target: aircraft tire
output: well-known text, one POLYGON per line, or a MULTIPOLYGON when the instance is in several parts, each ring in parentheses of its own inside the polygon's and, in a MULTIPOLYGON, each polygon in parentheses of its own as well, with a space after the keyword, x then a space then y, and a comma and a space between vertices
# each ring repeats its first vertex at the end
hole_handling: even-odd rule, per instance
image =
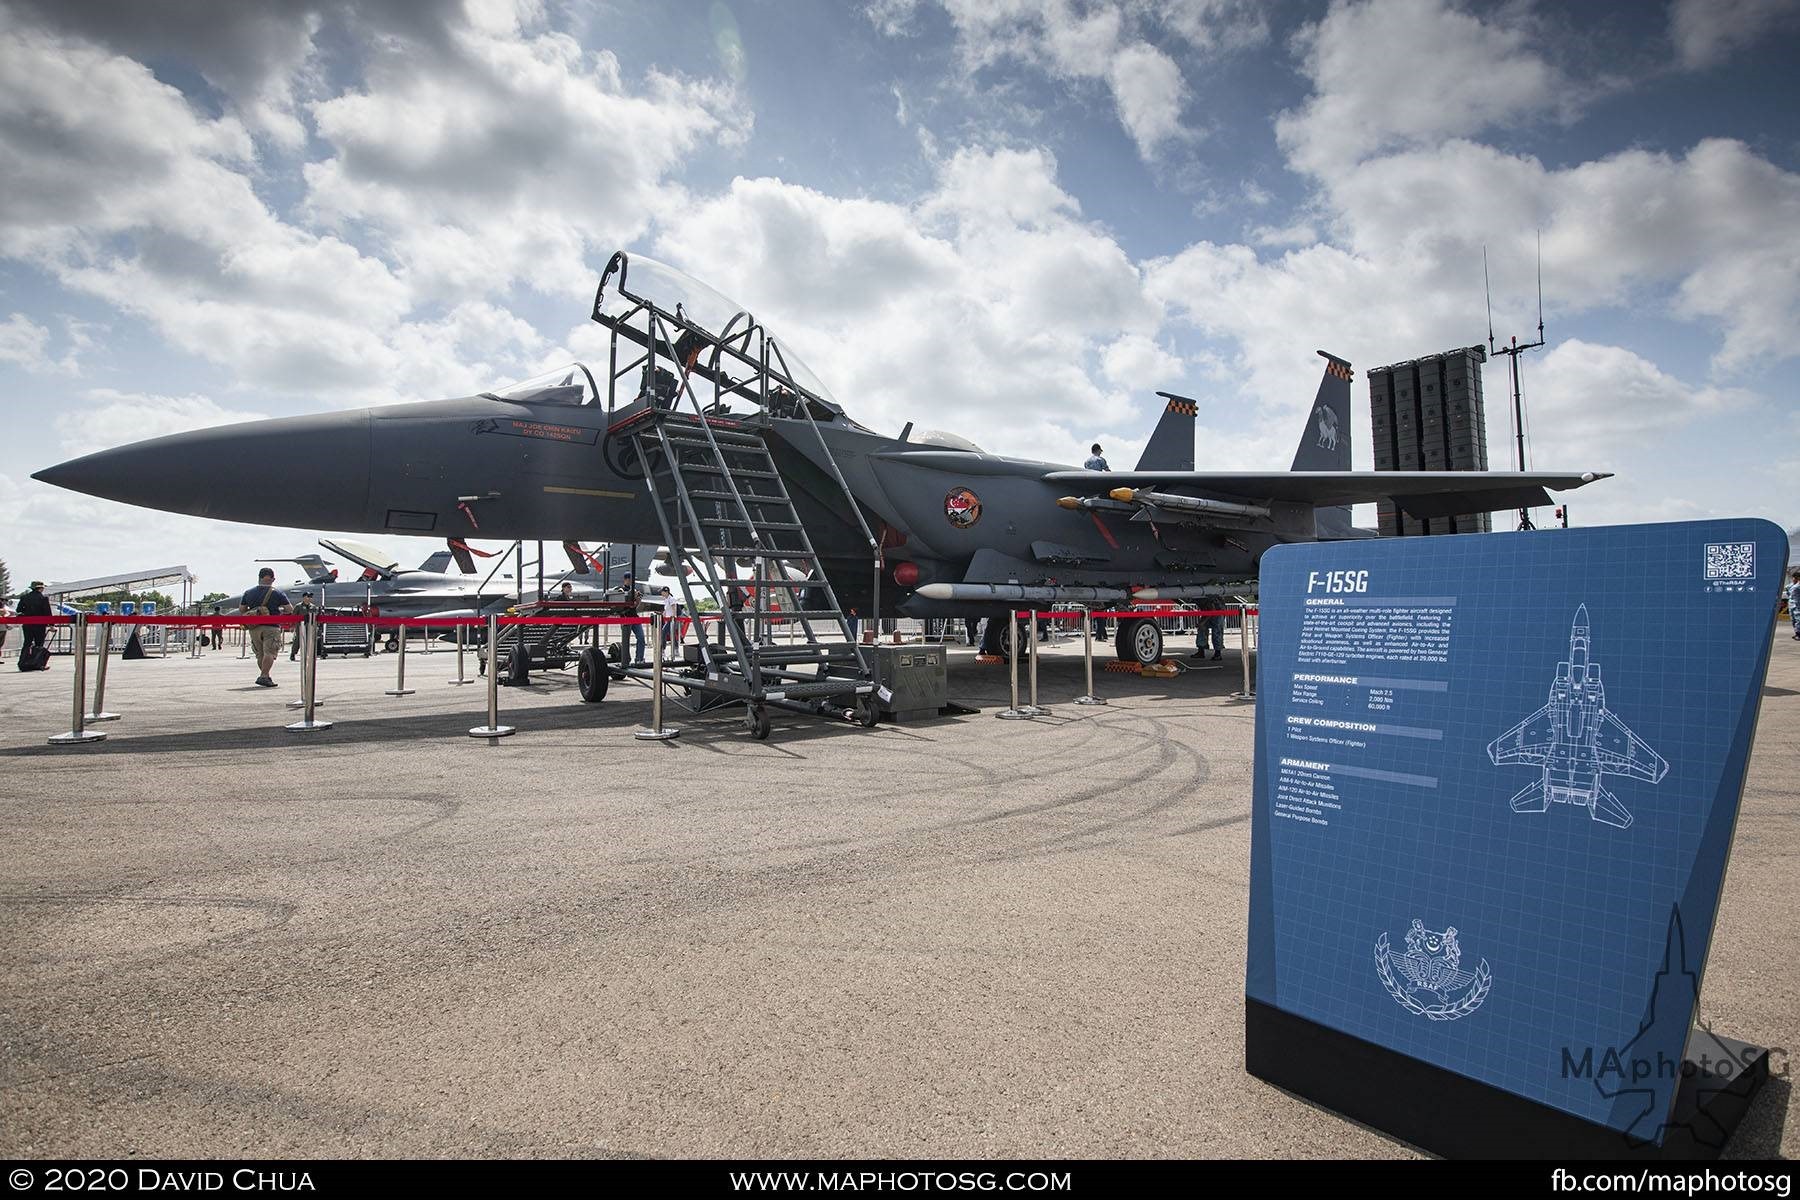
POLYGON ((605 698, 611 678, 610 666, 597 647, 587 647, 582 650, 577 661, 577 675, 578 687, 582 700, 589 703, 599 702, 605 698))
POLYGON ((1163 638, 1160 629, 1152 618, 1134 618, 1120 621, 1115 639, 1115 647, 1118 658, 1123 661, 1136 662, 1142 665, 1150 665, 1161 661, 1163 656, 1163 638))

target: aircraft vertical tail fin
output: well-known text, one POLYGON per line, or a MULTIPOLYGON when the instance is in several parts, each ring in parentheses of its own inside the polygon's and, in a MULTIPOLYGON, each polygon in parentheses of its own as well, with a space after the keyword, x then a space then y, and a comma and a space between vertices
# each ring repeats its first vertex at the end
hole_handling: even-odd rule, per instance
POLYGON ((335 573, 330 568, 328 561, 316 554, 304 554, 296 557, 281 559, 257 559, 258 562, 292 562, 298 565, 305 574, 305 582, 318 583, 329 583, 335 578, 335 573))
POLYGON ((1167 392, 1157 392, 1168 402, 1136 466, 1136 471, 1193 471, 1195 467, 1195 439, 1194 426, 1198 403, 1194 400, 1167 392))
POLYGON ((1291 467, 1292 471, 1317 471, 1346 472, 1352 469, 1350 439, 1350 402, 1353 373, 1349 362, 1321 350, 1316 353, 1326 359, 1326 366, 1291 467))
POLYGON ((451 550, 441 550, 430 555, 416 568, 422 572, 439 573, 447 573, 452 562, 453 554, 451 550))
POLYGON ((294 560, 305 573, 307 581, 316 583, 328 581, 332 577, 325 560, 321 556, 314 554, 297 556, 294 560))
MULTIPOLYGON (((1292 471, 1318 471, 1347 472, 1352 469, 1351 442, 1351 384, 1353 374, 1350 362, 1320 350, 1318 354, 1326 360, 1324 371, 1291 467, 1292 471)), ((1353 531, 1352 509, 1348 506, 1320 507, 1315 512, 1315 534, 1323 539, 1357 536, 1353 531)))

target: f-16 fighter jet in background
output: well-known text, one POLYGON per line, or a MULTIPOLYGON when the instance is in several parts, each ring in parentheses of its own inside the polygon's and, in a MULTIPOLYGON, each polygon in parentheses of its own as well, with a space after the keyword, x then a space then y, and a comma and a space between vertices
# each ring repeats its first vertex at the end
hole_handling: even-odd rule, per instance
POLYGON ((1571 631, 1568 660, 1558 663, 1547 703, 1488 745, 1489 756, 1496 765, 1526 765, 1541 768, 1541 778, 1520 790, 1509 802, 1517 813, 1545 813, 1552 802, 1585 806, 1594 820, 1623 830, 1632 826, 1633 816, 1601 782, 1604 776, 1625 776, 1657 784, 1668 771, 1668 763, 1608 709, 1599 665, 1590 661, 1589 613, 1584 603, 1577 609, 1571 631))

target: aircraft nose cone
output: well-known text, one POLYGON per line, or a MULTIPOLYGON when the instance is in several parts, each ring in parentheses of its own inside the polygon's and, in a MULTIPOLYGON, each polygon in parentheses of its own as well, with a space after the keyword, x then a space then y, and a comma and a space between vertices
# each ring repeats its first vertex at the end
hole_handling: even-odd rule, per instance
POLYGON ((1589 624, 1589 618, 1588 611, 1584 603, 1578 607, 1573 622, 1574 627, 1587 627, 1589 624))
POLYGON ((35 480, 102 498, 154 509, 232 521, 283 526, 301 524, 332 528, 354 527, 367 505, 371 461, 368 413, 346 412, 252 422, 161 437, 83 456, 33 473, 35 480))

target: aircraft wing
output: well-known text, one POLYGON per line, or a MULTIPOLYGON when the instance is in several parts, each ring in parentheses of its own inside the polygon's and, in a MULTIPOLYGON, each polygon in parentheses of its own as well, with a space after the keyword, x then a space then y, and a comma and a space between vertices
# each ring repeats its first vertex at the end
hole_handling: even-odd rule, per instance
POLYGON ((1052 470, 1042 477, 1082 493, 1101 496, 1119 487, 1149 488, 1216 498, 1305 502, 1318 506, 1336 506, 1392 500, 1411 515, 1428 517, 1549 505, 1546 489, 1562 491, 1608 477, 1610 472, 1557 473, 1553 472, 1365 471, 1202 472, 1052 470))
POLYGON ((1631 776, 1654 783, 1659 781, 1668 771, 1668 762, 1608 710, 1603 716, 1596 734, 1596 759, 1603 774, 1631 776))
POLYGON ((1555 741, 1555 728, 1550 709, 1548 705, 1537 710, 1489 744, 1488 750, 1491 760, 1497 765, 1540 765, 1544 763, 1555 741))

